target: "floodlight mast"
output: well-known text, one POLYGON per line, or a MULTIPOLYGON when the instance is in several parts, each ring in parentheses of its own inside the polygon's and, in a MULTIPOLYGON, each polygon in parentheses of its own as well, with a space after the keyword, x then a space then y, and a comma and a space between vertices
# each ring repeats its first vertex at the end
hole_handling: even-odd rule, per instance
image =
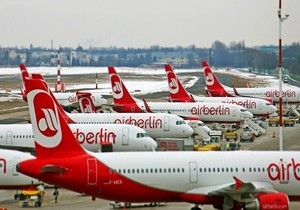
POLYGON ((289 17, 289 15, 288 14, 283 17, 282 18, 281 7, 281 0, 279 0, 279 8, 278 12, 279 22, 279 47, 278 62, 279 80, 279 150, 282 151, 283 149, 283 130, 282 132, 283 121, 282 117, 283 111, 283 105, 282 94, 283 96, 282 89, 282 34, 281 23, 289 17))

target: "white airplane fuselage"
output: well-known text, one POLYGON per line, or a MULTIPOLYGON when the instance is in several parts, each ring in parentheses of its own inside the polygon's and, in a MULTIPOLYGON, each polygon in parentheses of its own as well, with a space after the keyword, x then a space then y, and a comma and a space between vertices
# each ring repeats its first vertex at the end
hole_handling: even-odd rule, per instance
POLYGON ((267 100, 255 98, 247 97, 195 97, 194 95, 194 99, 198 102, 205 103, 223 103, 234 104, 239 105, 243 107, 254 115, 269 115, 277 111, 277 110, 276 106, 274 106, 269 102, 267 100))
MULTIPOLYGON (((96 152, 101 151, 103 144, 112 144, 113 151, 151 151, 157 148, 156 142, 142 129, 138 127, 132 125, 94 124, 89 125, 75 124, 70 124, 70 128, 72 129, 74 135, 81 145, 86 149, 96 152)), ((6 124, 2 124, 0 127, 0 147, 9 148, 18 148, 22 150, 33 149, 34 147, 33 133, 31 124, 16 124, 10 125, 6 124)))
POLYGON ((84 124, 93 124, 91 123, 100 124, 129 124, 137 126, 143 129, 148 133, 150 137, 155 138, 189 138, 193 134, 193 130, 190 126, 186 124, 182 118, 175 115, 162 113, 85 113, 83 114, 76 113, 72 114, 67 114, 71 119, 77 123, 84 124))
MULTIPOLYGON (((78 102, 78 99, 75 92, 53 92, 53 93, 55 97, 61 105, 65 106, 69 106, 78 102)), ((95 106, 98 107, 102 106, 103 104, 107 104, 107 100, 98 92, 91 92, 91 98, 95 106)))
POLYGON ((21 189, 24 187, 28 187, 32 185, 38 185, 43 183, 35 179, 24 175, 16 171, 16 165, 21 161, 27 160, 30 159, 35 158, 35 157, 28 153, 21 152, 12 150, 0 149, 0 189, 21 189))
MULTIPOLYGON (((248 111, 246 111, 244 107, 235 104, 217 103, 210 103, 190 102, 182 103, 178 102, 174 103, 164 102, 147 102, 148 105, 151 111, 155 112, 176 114, 180 116, 189 117, 193 117, 197 116, 201 121, 206 122, 239 122, 245 119, 253 118, 253 115, 248 111)), ((142 110, 146 110, 144 104, 138 103, 142 110)))
MULTIPOLYGON (((279 103, 279 98, 280 94, 279 93, 279 89, 276 87, 269 87, 267 88, 236 88, 236 90, 240 96, 254 97, 261 98, 270 98, 272 99, 274 103, 279 103)), ((287 103, 294 104, 300 103, 300 91, 299 87, 292 87, 287 86, 289 87, 282 87, 282 99, 284 103, 287 103)), ((226 88, 226 91, 230 94, 235 95, 234 89, 230 88, 226 88)))

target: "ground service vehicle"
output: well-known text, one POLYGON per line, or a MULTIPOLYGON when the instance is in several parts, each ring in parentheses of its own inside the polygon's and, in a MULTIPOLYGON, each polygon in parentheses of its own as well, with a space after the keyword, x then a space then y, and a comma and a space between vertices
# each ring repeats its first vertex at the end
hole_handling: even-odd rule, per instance
POLYGON ((23 207, 27 207, 31 206, 36 207, 41 207, 41 205, 43 202, 43 200, 44 192, 39 190, 22 190, 22 191, 19 196, 19 205, 23 207))
MULTIPOLYGON (((295 120, 289 117, 283 117, 282 122, 283 126, 288 127, 286 126, 290 126, 293 127, 295 124, 295 120)), ((278 126, 279 124, 279 117, 270 117, 269 120, 269 126, 275 125, 278 126)))

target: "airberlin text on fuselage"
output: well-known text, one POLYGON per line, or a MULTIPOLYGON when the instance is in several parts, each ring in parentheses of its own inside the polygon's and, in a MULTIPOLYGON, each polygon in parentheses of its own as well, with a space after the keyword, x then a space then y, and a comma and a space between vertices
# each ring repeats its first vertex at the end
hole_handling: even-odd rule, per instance
POLYGON ((80 144, 82 144, 85 142, 87 142, 89 144, 105 144, 110 143, 115 144, 116 139, 116 135, 114 132, 110 132, 105 129, 101 128, 98 132, 94 133, 95 132, 88 132, 86 133, 82 132, 78 129, 73 133, 80 144))
MULTIPOLYGON (((72 95, 68 97, 69 104, 70 103, 74 103, 78 102, 78 97, 76 95, 72 95)), ((92 101, 95 102, 95 97, 92 95, 90 96, 92 101)))
MULTIPOLYGON (((282 97, 296 97, 296 92, 291 90, 285 90, 287 91, 282 91, 282 97)), ((269 90, 271 91, 267 91, 266 94, 267 97, 278 97, 280 96, 280 92, 277 90, 269 90)))
POLYGON ((131 124, 137 126, 141 128, 149 128, 153 129, 157 128, 161 128, 163 127, 163 123, 161 119, 156 119, 155 117, 151 116, 150 116, 146 119, 136 119, 131 116, 129 117, 123 117, 114 121, 114 123, 119 124, 131 124))
POLYGON ((226 99, 222 101, 222 103, 235 104, 242 106, 245 108, 256 108, 257 105, 255 101, 252 101, 248 99, 244 101, 240 101, 233 99, 226 99))
POLYGON ((201 105, 203 106, 192 107, 191 110, 191 114, 196 115, 202 115, 200 114, 209 115, 230 115, 230 108, 223 106, 225 105, 221 105, 214 107, 209 107, 205 105, 201 105))
POLYGON ((270 165, 268 167, 268 177, 273 181, 278 181, 281 183, 288 183, 291 178, 292 177, 293 177, 298 181, 300 181, 300 163, 296 162, 292 157, 290 161, 285 161, 287 160, 280 159, 279 163, 270 163, 270 165))

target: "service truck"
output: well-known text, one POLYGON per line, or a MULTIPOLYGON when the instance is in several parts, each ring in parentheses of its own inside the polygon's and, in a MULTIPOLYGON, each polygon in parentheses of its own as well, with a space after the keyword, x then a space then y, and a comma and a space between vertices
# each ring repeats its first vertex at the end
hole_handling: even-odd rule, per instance
POLYGON ((156 141, 158 145, 157 151, 193 151, 193 141, 192 139, 172 138, 157 138, 156 141))

